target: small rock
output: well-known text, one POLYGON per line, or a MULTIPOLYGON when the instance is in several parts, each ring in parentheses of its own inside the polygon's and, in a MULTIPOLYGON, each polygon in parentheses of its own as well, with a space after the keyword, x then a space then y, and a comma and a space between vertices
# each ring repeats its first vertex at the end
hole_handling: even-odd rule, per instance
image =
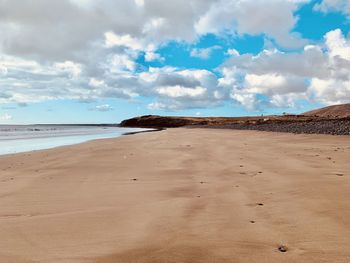
POLYGON ((287 252, 288 250, 288 248, 286 246, 282 245, 281 244, 278 248, 279 251, 283 253, 287 252))

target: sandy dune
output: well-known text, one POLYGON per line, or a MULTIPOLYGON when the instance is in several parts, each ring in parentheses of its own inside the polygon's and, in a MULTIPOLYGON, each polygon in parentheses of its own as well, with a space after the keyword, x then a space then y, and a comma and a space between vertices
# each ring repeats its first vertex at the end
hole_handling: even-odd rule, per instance
POLYGON ((299 135, 245 131, 198 129, 171 129, 166 131, 128 136, 116 139, 104 140, 39 152, 5 157, 0 157, 0 262, 93 262, 173 263, 183 262, 252 263, 296 262, 301 263, 350 262, 350 137, 336 137, 320 135, 299 135), (277 250, 280 245, 286 246, 288 251, 284 253, 277 250))

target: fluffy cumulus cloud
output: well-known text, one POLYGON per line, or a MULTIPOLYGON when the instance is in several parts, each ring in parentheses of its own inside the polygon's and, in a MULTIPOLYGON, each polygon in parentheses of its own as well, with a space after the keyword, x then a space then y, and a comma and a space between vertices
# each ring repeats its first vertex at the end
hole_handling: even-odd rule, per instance
POLYGON ((156 101, 150 104, 149 108, 153 109, 170 110, 176 110, 188 108, 203 108, 216 106, 222 103, 223 99, 228 95, 218 89, 217 77, 212 72, 205 70, 179 70, 175 68, 164 68, 160 69, 152 68, 147 72, 140 74, 140 83, 142 87, 149 87, 146 89, 152 96, 157 98, 156 101))
POLYGON ((296 47, 301 45, 306 42, 296 34, 291 33, 298 19, 293 14, 300 4, 308 2, 309 1, 295 0, 258 0, 252 1, 248 0, 236 1, 221 0, 211 5, 209 11, 202 15, 196 24, 196 30, 200 33, 218 33, 224 31, 230 31, 237 34, 253 34, 251 35, 265 34, 279 42, 282 45, 288 47, 296 47))
POLYGON ((279 107, 295 107, 298 100, 314 100, 327 104, 334 104, 350 102, 350 40, 345 37, 339 29, 327 33, 324 38, 324 45, 307 45, 301 52, 291 53, 286 53, 276 50, 265 50, 257 55, 243 55, 233 54, 231 58, 223 64, 221 69, 223 76, 219 81, 221 86, 232 87, 232 91, 231 97, 248 108, 256 108, 259 103, 258 95, 262 95, 268 98, 266 102, 272 106, 279 107))
MULTIPOLYGON (((171 110, 214 107, 230 100, 243 105, 248 109, 255 110, 262 104, 280 107, 295 107, 299 100, 317 100, 326 104, 349 101, 350 41, 339 29, 326 34, 323 43, 311 45, 293 30, 298 20, 295 13, 302 5, 311 2, 307 0, 179 0, 174 1, 154 0, 51 0, 21 1, 1 0, 0 5, 0 104, 15 103, 22 105, 32 102, 66 99, 89 103, 105 98, 133 99, 139 97, 149 97, 153 101, 147 106, 152 109, 171 110), (170 41, 193 44, 206 34, 235 38, 247 35, 261 35, 284 48, 297 48, 297 52, 284 52, 274 49, 265 50, 256 55, 241 54, 233 48, 225 50, 218 46, 190 49, 190 56, 208 60, 216 52, 221 52, 230 58, 215 70, 187 69, 167 66, 159 50, 170 41), (139 61, 158 63, 159 67, 147 67, 139 61)), ((315 6, 315 10, 326 12, 333 10, 348 12, 348 1, 324 0, 315 6)), ((106 111, 113 109, 108 105, 98 105, 93 110, 106 111)))

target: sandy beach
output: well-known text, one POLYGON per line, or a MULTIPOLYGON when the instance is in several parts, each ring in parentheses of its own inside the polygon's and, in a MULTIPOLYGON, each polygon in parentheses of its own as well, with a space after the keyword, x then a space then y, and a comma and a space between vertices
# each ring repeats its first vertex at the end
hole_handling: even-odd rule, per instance
POLYGON ((322 262, 343 263, 350 262, 350 136, 304 135, 250 131, 178 128, 157 132, 125 136, 120 138, 95 141, 48 150, 0 157, 0 263, 38 262, 147 263, 209 262, 226 263, 322 262))

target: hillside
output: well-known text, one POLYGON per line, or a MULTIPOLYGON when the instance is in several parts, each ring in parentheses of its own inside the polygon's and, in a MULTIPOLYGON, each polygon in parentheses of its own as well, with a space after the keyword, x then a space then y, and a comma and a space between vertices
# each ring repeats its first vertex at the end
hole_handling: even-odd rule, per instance
POLYGON ((304 113, 304 115, 309 116, 328 117, 330 117, 335 118, 333 117, 339 118, 343 118, 350 117, 350 102, 349 104, 345 104, 329 106, 324 108, 314 110, 304 113))
POLYGON ((164 128, 171 128, 187 126, 225 126, 235 124, 254 124, 271 122, 292 121, 303 121, 314 117, 307 117, 300 115, 273 116, 263 116, 241 117, 185 117, 167 116, 147 115, 125 120, 121 122, 120 126, 125 127, 164 128))

